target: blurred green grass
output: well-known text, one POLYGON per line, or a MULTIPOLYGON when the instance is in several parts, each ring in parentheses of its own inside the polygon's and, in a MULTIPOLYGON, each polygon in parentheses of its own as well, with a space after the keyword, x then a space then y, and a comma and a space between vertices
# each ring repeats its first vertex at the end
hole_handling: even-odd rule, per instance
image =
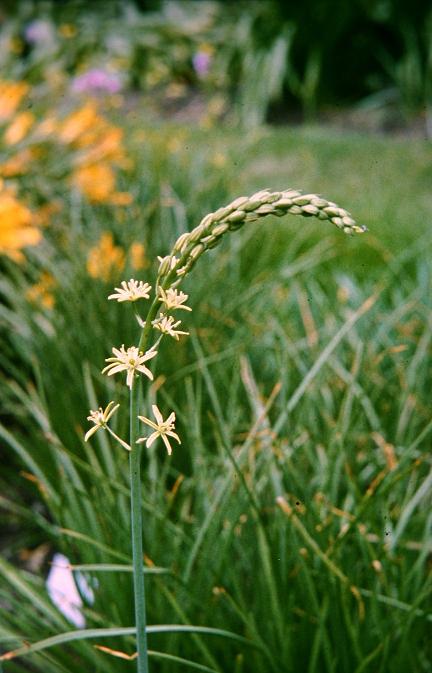
POLYGON ((304 190, 326 194, 335 201, 345 203, 358 221, 368 226, 370 231, 367 237, 355 241, 356 254, 360 251, 364 257, 361 261, 367 264, 370 250, 372 272, 379 264, 371 249, 375 244, 377 253, 381 250, 393 256, 403 253, 405 249, 430 231, 430 217, 432 198, 429 187, 431 173, 430 142, 416 140, 342 133, 331 129, 316 127, 300 127, 294 130, 273 129, 254 145, 251 160, 244 173, 243 183, 246 188, 252 189, 267 182, 283 181, 293 185, 300 184, 304 190))
MULTIPOLYGON (((85 255, 102 230, 111 230, 126 249, 134 239, 146 242, 149 258, 167 252, 176 235, 218 206, 263 187, 293 187, 321 194, 341 204, 371 231, 349 239, 326 223, 299 218, 269 219, 239 231, 201 260, 185 286, 194 312, 186 320, 192 338, 177 344, 163 343, 156 384, 145 392, 145 402, 175 409, 183 442, 170 462, 157 446, 145 458, 144 504, 146 554, 158 566, 170 568, 170 577, 148 577, 149 623, 180 622, 226 627, 249 637, 262 651, 255 654, 197 636, 153 636, 150 646, 201 661, 219 671, 276 672, 428 671, 432 660, 427 641, 431 584, 427 573, 431 523, 427 489, 430 479, 430 352, 432 339, 429 205, 430 144, 345 135, 318 128, 265 130, 244 138, 235 131, 183 131, 176 126, 152 130, 153 141, 130 146, 138 165, 131 186, 137 201, 120 222, 108 211, 73 203, 63 227, 68 246, 56 251, 56 239, 29 254, 28 269, 11 268, 0 284, 6 302, 0 319, 9 328, 2 395, 13 433, 1 432, 6 446, 18 456, 2 474, 2 508, 14 524, 2 553, 0 599, 6 607, 0 626, 4 649, 67 629, 67 622, 50 607, 41 578, 16 568, 19 550, 47 540, 75 563, 107 563, 129 558, 129 521, 126 456, 100 433, 90 445, 81 441, 87 409, 117 398, 126 406, 122 387, 99 374, 112 345, 136 341, 136 327, 125 306, 113 306, 104 301, 114 282, 93 281, 86 272, 85 255), (37 310, 24 300, 29 270, 47 267, 58 280, 54 311, 37 310), (284 513, 275 502, 281 495, 293 511, 284 513), (18 474, 22 467, 36 478, 33 485, 18 474), (166 144, 178 135, 178 149, 173 153, 166 144)), ((85 609, 89 626, 129 626, 132 621, 130 577, 126 574, 98 573, 94 605, 85 609)), ((123 671, 125 665, 94 651, 90 644, 78 644, 31 657, 35 671, 123 671)), ((28 670, 25 659, 4 666, 7 672, 28 670)), ((133 642, 118 640, 108 646, 133 651, 133 642)), ((171 671, 161 663, 154 670, 171 671)))

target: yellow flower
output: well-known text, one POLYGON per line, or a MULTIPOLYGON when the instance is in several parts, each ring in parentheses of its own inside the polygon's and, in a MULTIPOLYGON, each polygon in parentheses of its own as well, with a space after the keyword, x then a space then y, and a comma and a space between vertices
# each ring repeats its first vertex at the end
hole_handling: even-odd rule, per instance
POLYGON ((145 246, 138 242, 133 242, 129 249, 129 254, 130 262, 132 269, 137 270, 148 268, 149 262, 146 257, 145 246))
POLYGON ((9 44, 11 52, 15 55, 21 55, 23 51, 24 45, 22 40, 18 37, 12 37, 10 40, 10 44, 9 44))
POLYGON ((37 304, 49 310, 54 307, 55 300, 52 291, 57 285, 55 278, 49 272, 42 272, 42 273, 38 282, 30 287, 26 292, 26 297, 28 301, 34 304, 37 304))
POLYGON ((40 230, 32 224, 32 214, 30 210, 16 199, 12 190, 4 187, 0 179, 0 253, 5 254, 16 261, 22 261, 23 256, 20 250, 27 246, 35 245, 40 242, 42 236, 40 230))
POLYGON ((198 51, 203 52, 211 56, 214 52, 214 47, 212 44, 208 43, 201 43, 198 47, 198 51))
POLYGON ((18 107, 22 99, 27 93, 29 89, 29 85, 24 82, 18 82, 0 81, 0 121, 6 121, 12 116, 18 107))
MULTIPOLYGON (((92 203, 107 203, 118 206, 130 205, 133 199, 130 193, 116 191, 116 176, 114 170, 115 166, 126 169, 130 166, 130 162, 126 156, 123 146, 123 130, 109 123, 103 115, 99 114, 95 103, 89 103, 70 114, 61 121, 49 124, 45 134, 54 132, 60 142, 76 152, 73 160, 74 168, 71 181, 92 203)), ((44 128, 40 125, 37 130, 38 135, 43 135, 44 128)))
POLYGON ((19 143, 27 134, 34 122, 34 116, 29 110, 18 114, 5 131, 4 138, 5 144, 9 146, 19 143))
POLYGON ((23 148, 0 165, 0 175, 6 178, 25 174, 30 167, 31 163, 37 154, 34 148, 23 148))
POLYGON ((60 200, 54 200, 49 203, 43 205, 33 212, 33 222, 38 225, 36 226, 45 227, 49 225, 53 216, 58 213, 62 211, 62 204, 60 200))
POLYGON ((87 260, 87 271, 92 278, 98 278, 106 281, 110 280, 113 275, 122 271, 125 264, 125 255, 122 248, 113 244, 113 237, 111 233, 106 232, 102 234, 97 245, 92 248, 89 252, 87 260))
POLYGON ((226 165, 228 160, 226 155, 225 154, 221 152, 216 152, 211 159, 211 164, 216 168, 222 168, 226 165))
POLYGON ((128 192, 114 192, 109 199, 109 203, 113 205, 120 206, 126 206, 130 205, 133 201, 133 196, 128 192))
POLYGON ((58 30, 59 34, 63 37, 67 39, 73 38, 77 34, 77 30, 75 26, 73 24, 67 23, 63 23, 65 24, 61 24, 58 30))
POLYGON ((85 106, 67 116, 63 121, 59 129, 59 137, 60 141, 66 144, 71 144, 78 140, 86 132, 97 127, 101 119, 97 112, 95 105, 91 104, 86 104, 85 106))
POLYGON ((59 122, 53 117, 47 117, 39 123, 35 130, 35 133, 39 139, 40 138, 45 139, 53 135, 57 131, 59 122))
POLYGON ((115 175, 112 168, 106 164, 94 164, 83 166, 76 169, 72 177, 73 184, 88 198, 90 202, 97 203, 109 202, 112 195, 115 190, 115 175))
POLYGON ((123 130, 108 124, 104 119, 99 118, 97 123, 87 132, 82 134, 76 141, 79 147, 87 147, 91 146, 85 155, 84 160, 85 163, 95 163, 103 159, 109 159, 113 161, 122 161, 124 158, 124 153, 122 145, 123 135, 123 130))

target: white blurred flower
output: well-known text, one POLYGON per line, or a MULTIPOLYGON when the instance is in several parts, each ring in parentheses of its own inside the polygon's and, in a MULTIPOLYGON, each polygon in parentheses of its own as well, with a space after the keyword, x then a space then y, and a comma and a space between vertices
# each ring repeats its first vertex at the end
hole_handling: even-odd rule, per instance
MULTIPOLYGON (((61 554, 56 553, 53 558, 51 568, 46 583, 48 593, 52 601, 63 615, 78 628, 84 628, 86 624, 85 619, 81 610, 83 603, 77 588, 69 560, 61 554)), ((80 584, 80 588, 84 590, 83 594, 91 604, 94 599, 93 592, 86 582, 84 577, 82 576, 80 584)))
POLYGON ((171 310, 181 309, 189 311, 192 311, 192 309, 183 303, 188 300, 188 295, 176 289, 169 288, 165 291, 162 287, 159 287, 159 294, 162 301, 165 305, 168 310, 173 309, 171 310))
POLYGON ((146 447, 150 447, 157 438, 161 437, 166 447, 168 454, 172 455, 172 449, 168 437, 172 437, 181 445, 181 440, 174 431, 175 427, 175 414, 173 411, 165 421, 157 406, 158 405, 152 405, 152 411, 157 423, 143 416, 137 416, 140 420, 152 428, 155 431, 148 437, 144 437, 137 440, 137 443, 146 442, 146 447))
POLYGON ((120 288, 115 288, 116 292, 108 296, 108 300, 115 299, 119 302, 130 301, 134 302, 140 299, 148 299, 151 289, 151 285, 142 281, 136 281, 133 279, 127 282, 122 280, 120 288))
POLYGON ((109 376, 123 371, 127 372, 126 384, 131 390, 133 383, 134 377, 137 372, 143 373, 151 380, 153 380, 153 373, 143 364, 157 355, 157 351, 152 348, 143 354, 137 347, 130 347, 126 350, 123 344, 120 349, 115 348, 111 349, 115 357, 106 358, 106 362, 110 363, 101 371, 109 376))
POLYGON ((180 320, 176 321, 172 316, 165 316, 162 314, 160 314, 159 318, 153 321, 152 322, 153 327, 158 330, 163 334, 167 334, 171 336, 178 341, 179 339, 179 335, 187 335, 190 333, 183 331, 175 329, 181 324, 180 320))

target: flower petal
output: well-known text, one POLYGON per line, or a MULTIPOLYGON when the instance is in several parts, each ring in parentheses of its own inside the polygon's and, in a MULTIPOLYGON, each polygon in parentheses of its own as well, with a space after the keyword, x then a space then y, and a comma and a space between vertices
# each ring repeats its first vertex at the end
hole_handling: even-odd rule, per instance
POLYGON ((178 435, 175 433, 171 431, 167 431, 166 434, 174 438, 180 445, 181 443, 181 441, 178 435))
POLYGON ((114 402, 110 402, 108 406, 106 408, 104 413, 105 423, 107 423, 115 412, 116 412, 120 405, 119 403, 115 404, 114 402), (115 405, 111 408, 110 410, 110 405, 115 405))
POLYGON ((102 370, 102 374, 103 373, 107 372, 107 375, 110 376, 116 373, 123 371, 127 369, 127 366, 123 364, 117 364, 111 363, 113 364, 109 365, 102 370))
POLYGON ((138 365, 136 368, 136 370, 141 372, 146 375, 149 379, 153 381, 154 377, 152 373, 148 368, 143 365, 138 365))
POLYGON ((158 426, 151 420, 147 418, 142 416, 138 416, 139 419, 146 424, 156 431, 158 431, 158 426))
POLYGON ((169 456, 170 455, 172 454, 172 448, 165 434, 162 434, 161 436, 164 443, 166 447, 169 456))
POLYGON ((84 437, 84 441, 87 442, 89 438, 99 430, 101 426, 97 425, 94 426, 88 430, 84 437))
POLYGON ((153 414, 156 419, 157 423, 159 426, 163 424, 163 417, 157 405, 153 404, 155 405, 152 405, 152 410, 153 414))
POLYGON ((151 446, 158 437, 160 433, 158 432, 153 432, 148 438, 146 442, 146 445, 149 449, 151 446))

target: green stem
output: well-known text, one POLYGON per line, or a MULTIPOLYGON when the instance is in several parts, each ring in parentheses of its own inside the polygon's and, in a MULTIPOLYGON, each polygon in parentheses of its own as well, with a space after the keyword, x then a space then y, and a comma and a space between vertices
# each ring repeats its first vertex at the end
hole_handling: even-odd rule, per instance
POLYGON ((156 296, 148 312, 145 323, 144 327, 142 331, 138 347, 140 351, 145 352, 147 344, 152 328, 152 320, 155 319, 158 309, 162 301, 156 296))
POLYGON ((148 673, 148 664, 146 622, 145 593, 143 559, 142 521, 141 498, 141 487, 140 466, 141 450, 140 445, 136 444, 138 416, 138 386, 134 385, 130 394, 130 462, 131 510, 133 568, 136 633, 138 658, 137 663, 137 673, 148 673))
MULTIPOLYGON (((152 328, 152 322, 156 317, 159 308, 162 302, 157 293, 154 299, 147 314, 144 327, 143 327, 138 347, 140 351, 145 352, 149 338, 152 328)), ((172 272, 162 281, 161 286, 164 290, 168 286, 170 281, 174 274, 172 272)))
MULTIPOLYGON (((140 465, 141 451, 140 445, 136 444, 138 429, 139 388, 136 384, 132 389, 130 395, 130 470, 132 541, 134 588, 135 615, 137 634, 137 650, 138 654, 137 665, 137 673, 148 673, 148 661, 146 627, 145 591, 143 561, 142 522, 140 465)), ((145 352, 152 328, 152 321, 156 316, 161 303, 160 298, 156 295, 149 309, 139 342, 138 349, 145 352)))

